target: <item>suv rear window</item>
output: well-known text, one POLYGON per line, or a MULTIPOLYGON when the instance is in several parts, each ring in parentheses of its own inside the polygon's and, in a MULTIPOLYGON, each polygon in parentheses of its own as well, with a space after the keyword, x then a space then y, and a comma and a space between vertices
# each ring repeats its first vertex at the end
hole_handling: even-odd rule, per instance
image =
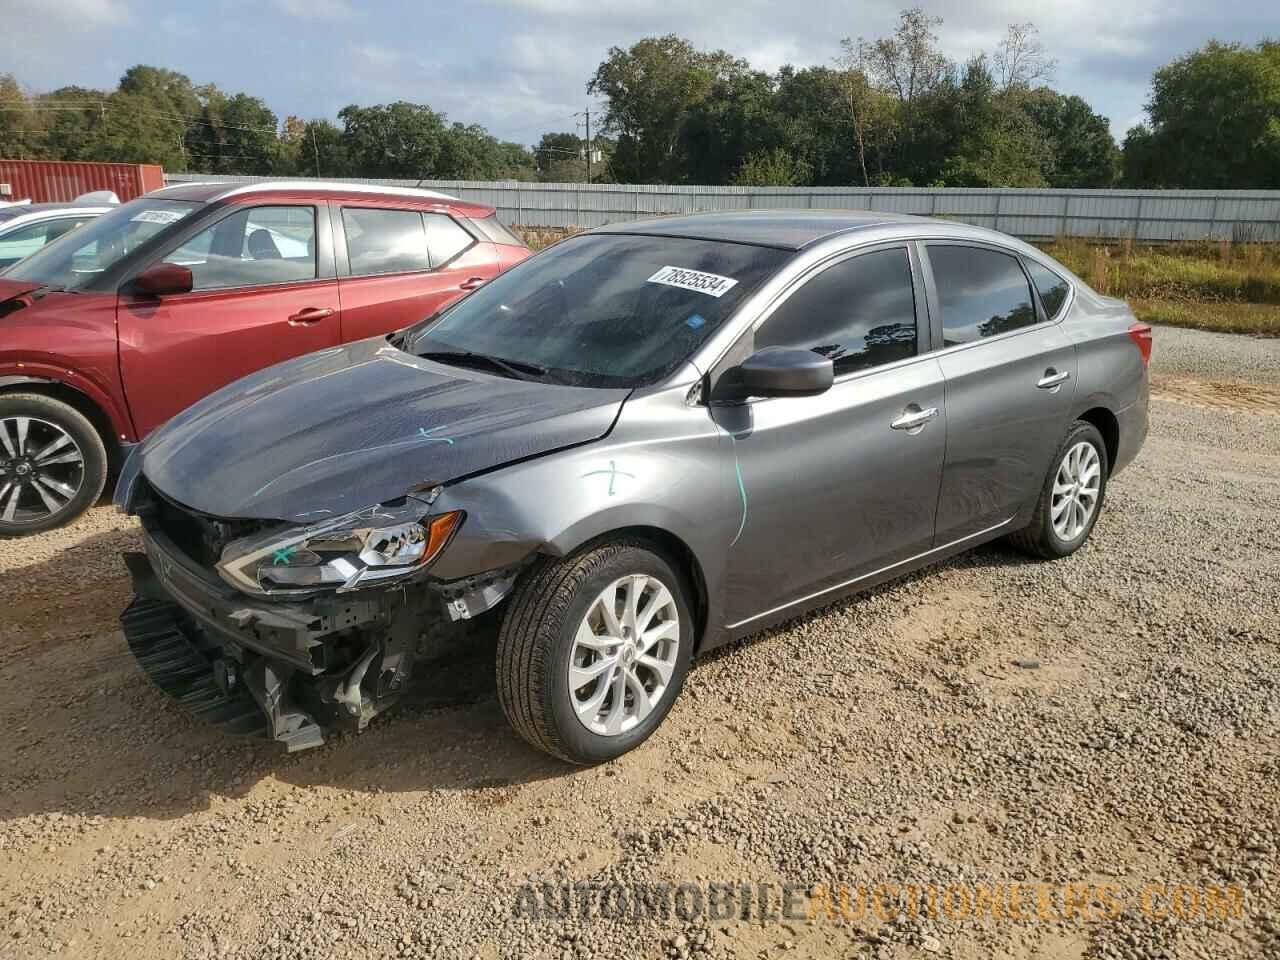
POLYGON ((500 222, 495 214, 482 218, 473 218, 470 223, 490 242, 507 245, 524 246, 526 245, 500 222))

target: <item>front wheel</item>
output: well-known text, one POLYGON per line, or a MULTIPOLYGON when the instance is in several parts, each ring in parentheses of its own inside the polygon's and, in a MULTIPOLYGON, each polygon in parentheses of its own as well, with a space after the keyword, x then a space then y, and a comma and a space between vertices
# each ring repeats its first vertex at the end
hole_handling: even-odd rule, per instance
POLYGON ((518 583, 500 629, 497 656, 498 693, 503 710, 515 731, 532 745, 565 761, 584 764, 610 760, 638 746, 659 726, 681 691, 691 657, 695 632, 683 580, 663 557, 638 541, 607 543, 562 560, 542 561, 518 583))
POLYGON ((0 394, 0 537, 15 537, 49 530, 73 520, 96 501, 104 487, 107 470, 107 453, 102 439, 86 417, 70 405, 40 394, 0 394))
POLYGON ((1089 537, 1102 508, 1109 471, 1106 445, 1096 427, 1084 421, 1077 421, 1072 424, 1057 451, 1043 486, 1030 525, 1008 538, 1014 546, 1034 556, 1049 559, 1066 557, 1078 550, 1089 537))

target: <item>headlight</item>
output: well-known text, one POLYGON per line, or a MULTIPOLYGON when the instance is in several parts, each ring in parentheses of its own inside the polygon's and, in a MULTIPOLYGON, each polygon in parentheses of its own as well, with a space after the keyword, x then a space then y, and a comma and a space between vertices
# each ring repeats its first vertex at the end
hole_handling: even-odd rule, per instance
POLYGON ((330 586, 342 592, 408 575, 429 565, 442 551, 465 518, 461 510, 423 518, 426 504, 409 499, 404 506, 371 508, 308 527, 236 541, 225 548, 218 569, 223 578, 237 588, 252 593, 302 592, 330 586))

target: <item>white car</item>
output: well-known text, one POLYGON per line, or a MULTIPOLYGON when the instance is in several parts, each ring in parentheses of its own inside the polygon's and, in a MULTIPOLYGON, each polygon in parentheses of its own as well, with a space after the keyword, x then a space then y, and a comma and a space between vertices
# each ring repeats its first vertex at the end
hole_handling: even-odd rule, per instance
POLYGON ((80 197, 70 203, 9 203, 0 205, 0 270, 4 270, 80 225, 115 208, 118 202, 112 193, 98 192, 80 197))

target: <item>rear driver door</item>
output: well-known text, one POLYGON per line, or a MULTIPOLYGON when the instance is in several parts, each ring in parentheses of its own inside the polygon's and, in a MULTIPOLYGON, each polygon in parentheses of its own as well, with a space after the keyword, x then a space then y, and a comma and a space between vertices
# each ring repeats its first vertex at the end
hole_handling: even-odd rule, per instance
POLYGON ((930 292, 935 305, 935 334, 943 343, 937 357, 945 377, 948 420, 946 457, 938 506, 937 543, 941 545, 1009 524, 1020 511, 1033 505, 1071 417, 1077 372, 1076 349, 1059 324, 1047 318, 1020 260, 1012 251, 969 243, 931 242, 925 245, 931 272, 930 292))

